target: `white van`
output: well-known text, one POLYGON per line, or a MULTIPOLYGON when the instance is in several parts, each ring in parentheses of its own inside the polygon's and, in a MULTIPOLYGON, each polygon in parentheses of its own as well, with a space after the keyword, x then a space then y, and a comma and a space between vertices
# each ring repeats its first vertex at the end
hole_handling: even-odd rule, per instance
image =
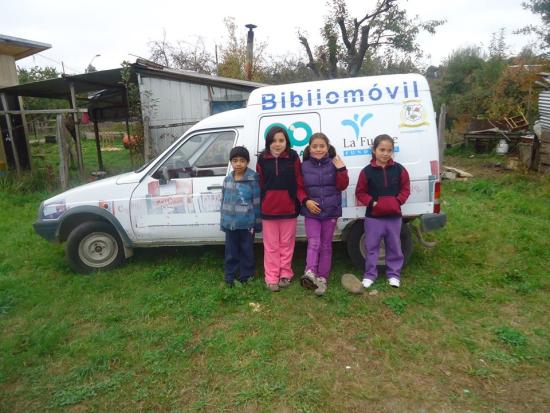
MULTIPOLYGON (((371 146, 374 136, 385 133, 393 137, 395 142, 395 159, 408 169, 411 181, 411 195, 402 208, 404 223, 419 217, 422 230, 427 231, 444 227, 447 217, 439 211, 440 192, 438 146, 434 113, 428 84, 422 76, 413 74, 330 80, 265 87, 252 91, 246 108, 221 113, 200 121, 153 161, 135 171, 77 187, 44 201, 40 207, 38 220, 34 225, 36 232, 48 240, 60 242, 67 241, 67 257, 72 269, 82 273, 113 268, 131 256, 135 247, 191 245, 206 245, 224 242, 224 235, 219 226, 222 182, 230 171, 229 152, 233 146, 242 145, 248 148, 251 154, 250 168, 255 169, 257 153, 263 149, 266 130, 275 125, 286 128, 294 149, 301 155, 312 133, 322 132, 327 135, 346 164, 350 174, 350 185, 343 195, 343 216, 338 221, 335 240, 345 240, 351 260, 362 269, 364 261, 363 230, 364 206, 358 203, 354 194, 359 173, 371 159, 371 146)), ((402 246, 407 259, 412 253, 411 226, 403 224, 402 246)), ((297 237, 305 238, 303 219, 299 219, 297 237)))

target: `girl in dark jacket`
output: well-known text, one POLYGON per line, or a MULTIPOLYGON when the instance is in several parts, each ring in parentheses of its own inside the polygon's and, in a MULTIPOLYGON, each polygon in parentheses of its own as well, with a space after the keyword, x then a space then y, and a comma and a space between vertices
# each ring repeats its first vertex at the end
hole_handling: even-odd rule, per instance
POLYGON ((400 275, 404 260, 401 247, 400 236, 402 221, 401 207, 406 201, 410 194, 410 181, 408 172, 403 165, 393 161, 394 141, 389 135, 381 134, 374 139, 372 151, 372 160, 360 173, 355 193, 358 200, 367 207, 364 224, 366 257, 365 258, 365 270, 362 283, 365 288, 371 287, 377 277, 377 264, 381 242, 383 238, 385 247, 386 271, 388 282, 392 287, 396 288, 400 287, 400 275))
POLYGON ((301 204, 306 197, 303 185, 300 160, 298 154, 290 148, 290 141, 286 130, 275 125, 267 132, 265 150, 258 155, 257 169, 261 192, 261 211, 263 230, 265 282, 271 291, 276 292, 282 287, 288 287, 294 274, 291 266, 295 242, 297 218, 301 204))
POLYGON ((304 161, 302 165, 302 173, 307 197, 301 210, 301 214, 305 216, 305 228, 308 241, 305 272, 301 279, 301 284, 306 288, 315 290, 316 295, 323 295, 326 291, 328 277, 331 269, 332 253, 332 242, 337 220, 342 214, 342 191, 347 188, 349 181, 348 173, 345 165, 336 153, 327 136, 322 133, 315 133, 310 137, 309 145, 304 152, 304 161))

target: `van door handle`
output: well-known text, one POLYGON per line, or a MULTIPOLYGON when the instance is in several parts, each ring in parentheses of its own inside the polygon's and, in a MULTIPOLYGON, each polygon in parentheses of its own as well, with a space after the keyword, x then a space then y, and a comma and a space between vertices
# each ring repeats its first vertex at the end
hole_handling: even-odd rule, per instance
POLYGON ((210 185, 212 186, 207 186, 208 191, 209 190, 218 189, 222 189, 222 185, 210 185))

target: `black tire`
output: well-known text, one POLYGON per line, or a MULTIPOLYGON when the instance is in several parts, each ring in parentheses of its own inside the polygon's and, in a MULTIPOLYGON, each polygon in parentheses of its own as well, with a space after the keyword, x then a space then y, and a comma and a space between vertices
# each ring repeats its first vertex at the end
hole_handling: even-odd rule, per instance
MULTIPOLYGON (((364 272, 365 260, 364 235, 364 225, 363 220, 357 220, 352 226, 346 240, 346 246, 348 254, 354 266, 364 272)), ((410 259, 413 251, 413 242, 411 229, 408 224, 403 223, 400 236, 402 249, 404 257, 404 265, 406 265, 410 259)), ((379 260, 378 263, 379 268, 385 269, 385 250, 382 242, 379 260)))
POLYGON ((111 224, 99 221, 90 221, 81 224, 72 230, 67 239, 66 252, 67 259, 70 266, 74 271, 85 274, 101 270, 106 271, 114 268, 120 265, 124 262, 124 250, 122 242, 117 232, 111 224))

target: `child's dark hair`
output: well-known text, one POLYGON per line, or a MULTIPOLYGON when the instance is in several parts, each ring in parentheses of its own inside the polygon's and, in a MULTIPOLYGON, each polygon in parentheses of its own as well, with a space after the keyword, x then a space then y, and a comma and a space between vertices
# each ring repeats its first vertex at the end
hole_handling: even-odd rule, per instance
POLYGON ((286 146, 285 151, 289 151, 291 149, 291 145, 289 137, 287 131, 283 128, 279 126, 274 126, 269 129, 269 130, 266 136, 265 148, 263 152, 261 153, 266 153, 270 151, 270 147, 274 140, 274 136, 279 132, 283 134, 285 138, 286 142, 286 146))
POLYGON ((382 134, 377 136, 374 140, 372 147, 372 158, 375 159, 375 155, 374 152, 381 142, 386 141, 390 142, 392 146, 392 151, 394 148, 394 142, 392 137, 386 134, 382 134))
POLYGON ((308 146, 305 149, 303 155, 303 160, 306 160, 310 158, 310 146, 312 142, 316 139, 322 139, 326 144, 328 148, 328 154, 329 158, 333 158, 336 156, 336 152, 335 148, 331 145, 329 140, 327 136, 324 134, 320 132, 316 133, 314 133, 310 138, 308 146))
POLYGON ((230 161, 234 158, 238 157, 242 157, 243 158, 248 162, 250 162, 250 157, 249 152, 246 147, 242 146, 238 146, 231 149, 229 156, 230 161))

